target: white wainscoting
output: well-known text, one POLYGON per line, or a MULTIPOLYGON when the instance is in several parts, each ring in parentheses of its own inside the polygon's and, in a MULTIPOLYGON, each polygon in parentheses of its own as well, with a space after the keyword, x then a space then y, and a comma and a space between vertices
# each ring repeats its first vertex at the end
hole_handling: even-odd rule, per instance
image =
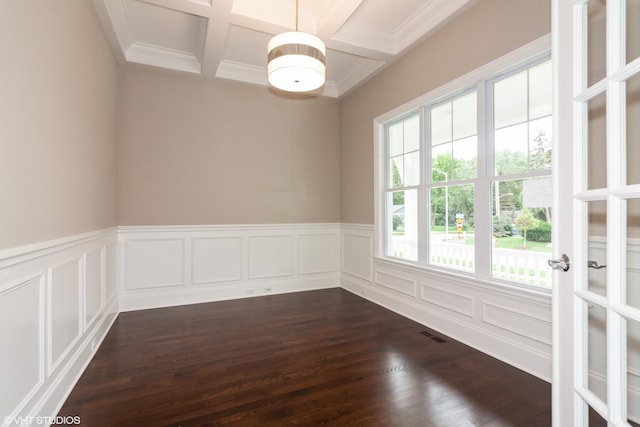
POLYGON ((339 287, 340 265, 340 224, 276 224, 270 225, 184 226, 119 227, 119 288, 120 310, 125 311, 282 293, 333 287, 339 287))
POLYGON ((341 287, 480 350, 547 381, 551 380, 551 347, 552 343, 551 326, 551 296, 546 294, 514 290, 507 287, 477 281, 459 274, 450 274, 373 257, 374 227, 367 225, 342 224, 342 264, 341 287))
POLYGON ((117 316, 118 310, 115 280, 117 232, 114 228, 18 248, 0 251, 0 341, 4 347, 0 354, 0 422, 3 426, 18 425, 19 417, 50 417, 55 416, 117 316))

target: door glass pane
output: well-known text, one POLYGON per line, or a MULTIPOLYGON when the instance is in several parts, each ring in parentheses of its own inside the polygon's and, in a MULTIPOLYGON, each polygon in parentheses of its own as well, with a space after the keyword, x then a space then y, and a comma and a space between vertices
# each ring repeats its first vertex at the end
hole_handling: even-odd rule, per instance
POLYGON ((526 121, 528 118, 528 89, 527 72, 526 70, 519 73, 499 81, 494 84, 494 128, 497 129, 526 121))
POLYGON ((492 186, 493 237, 492 258, 492 277, 533 285, 547 287, 551 287, 551 269, 548 265, 547 261, 551 254, 551 211, 552 183, 549 177, 535 179, 495 181, 492 186))
POLYGON ((607 402, 607 398, 606 343, 606 310, 598 305, 584 303, 587 305, 588 317, 588 334, 587 338, 588 358, 588 368, 587 373, 588 377, 587 381, 588 387, 594 394, 604 402, 607 402))
POLYGON ((636 0, 626 0, 626 58, 628 63, 640 57, 640 3, 636 0))
POLYGON ((414 261, 417 261, 417 244, 418 228, 417 214, 418 210, 417 201, 417 190, 411 190, 391 192, 387 193, 387 255, 414 261))
POLYGON ((607 184, 606 153, 606 93, 602 93, 588 102, 588 136, 587 146, 588 154, 588 189, 606 188, 607 184))
POLYGON ((594 410, 590 407, 589 406, 588 422, 588 426, 591 427, 607 427, 608 425, 607 421, 603 418, 594 410))
POLYGON ((640 74, 636 74, 626 82, 626 126, 627 170, 627 184, 640 184, 640 167, 638 167, 638 159, 640 159, 640 74))
POLYGON ((475 249, 474 216, 474 184, 450 186, 431 188, 429 200, 430 206, 430 236, 429 249, 431 264, 464 271, 474 271, 475 249))
POLYGON ((627 320, 627 385, 628 419, 640 422, 640 335, 640 324, 631 320, 627 320))
POLYGON ((599 0, 590 0, 588 4, 588 22, 587 26, 588 30, 587 57, 588 76, 587 80, 589 86, 603 79, 606 75, 606 2, 599 0))
MULTIPOLYGON (((627 204, 627 261, 626 300, 628 304, 640 309, 640 199, 628 199, 627 204)), ((640 336, 637 337, 640 341, 640 336)))
MULTIPOLYGON (((606 229, 606 201, 594 201, 587 204, 588 214, 588 233, 587 237, 588 251, 588 260, 597 263, 597 266, 606 265, 607 252, 606 229)), ((588 278, 587 289, 600 295, 606 296, 606 268, 587 268, 588 278)))

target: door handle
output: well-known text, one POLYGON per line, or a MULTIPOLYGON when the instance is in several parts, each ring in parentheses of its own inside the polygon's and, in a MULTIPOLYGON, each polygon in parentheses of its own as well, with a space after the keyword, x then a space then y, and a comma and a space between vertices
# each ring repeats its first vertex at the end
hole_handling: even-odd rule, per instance
POLYGON ((599 265, 597 261, 588 260, 588 268, 592 268, 597 270, 601 269, 606 268, 606 265, 599 265))
POLYGON ((565 272, 569 270, 570 268, 570 261, 569 257, 565 254, 562 254, 560 259, 550 259, 548 260, 548 264, 552 269, 565 271, 565 272))

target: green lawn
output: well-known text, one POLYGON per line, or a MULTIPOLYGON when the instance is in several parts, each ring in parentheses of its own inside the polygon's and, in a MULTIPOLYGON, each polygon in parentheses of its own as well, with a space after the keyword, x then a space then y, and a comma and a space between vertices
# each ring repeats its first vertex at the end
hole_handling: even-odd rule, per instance
MULTIPOLYGON (((516 236, 507 237, 497 238, 496 243, 496 248, 513 249, 523 249, 524 238, 516 236)), ((539 242, 527 241, 526 250, 534 251, 539 252, 551 253, 552 249, 548 244, 548 242, 539 242)))
MULTIPOLYGON (((527 241, 526 248, 523 248, 524 238, 517 236, 507 237, 497 238, 495 242, 495 247, 497 248, 508 249, 525 250, 537 252, 551 253, 552 249, 547 242, 539 242, 527 241)), ((474 235, 467 235, 465 242, 467 244, 474 244, 474 235)))
MULTIPOLYGON (((512 236, 506 237, 497 238, 495 242, 495 248, 525 250, 537 252, 551 253, 552 249, 547 242, 541 242, 527 241, 526 248, 523 248, 524 239, 520 236, 512 236)), ((468 232, 462 236, 466 244, 474 244, 475 238, 474 234, 468 232)), ((450 237, 454 239, 457 235, 454 227, 450 227, 449 232, 450 237)), ((444 226, 432 226, 430 231, 444 231, 444 226)), ((400 236, 404 235, 404 230, 395 230, 392 235, 400 236)))

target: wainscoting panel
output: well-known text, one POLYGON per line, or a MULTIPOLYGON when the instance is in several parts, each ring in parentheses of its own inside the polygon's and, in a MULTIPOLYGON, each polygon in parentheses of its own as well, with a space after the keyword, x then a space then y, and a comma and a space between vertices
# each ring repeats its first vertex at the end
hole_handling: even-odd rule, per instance
POLYGON ((293 275, 293 236, 289 235, 275 235, 271 236, 249 236, 249 278, 253 279, 284 277, 293 275))
POLYGON ((421 283, 421 300, 429 304, 435 308, 457 313, 470 318, 474 317, 475 298, 469 296, 465 294, 464 290, 460 289, 458 290, 444 289, 421 283))
POLYGON ((85 268, 84 293, 85 301, 84 305, 85 309, 84 330, 86 330, 97 318, 104 303, 104 280, 105 276, 103 271, 105 251, 104 247, 85 255, 85 268))
POLYGON ((126 256, 126 290, 179 286, 185 285, 184 272, 185 244, 184 239, 174 239, 132 240, 127 241, 125 246, 126 256))
POLYGON ((117 281, 116 258, 117 242, 115 241, 106 245, 105 246, 105 270, 104 274, 105 278, 105 292, 104 303, 103 305, 112 300, 117 294, 117 287, 116 283, 117 281))
POLYGON ((377 270, 375 273, 375 283, 382 286, 405 295, 415 297, 416 283, 414 280, 408 280, 402 277, 395 274, 384 271, 377 270))
POLYGON ((342 230, 342 247, 341 251, 342 259, 342 275, 346 274, 355 278, 370 282, 373 281, 372 269, 373 251, 373 247, 372 228, 367 226, 348 225, 344 224, 342 230))
POLYGON ((45 274, 36 274, 35 276, 7 284, 3 283, 0 289, 0 313, 2 313, 2 322, 0 322, 0 335, 3 344, 4 350, 0 352, 0 376, 2 383, 0 390, 0 414, 8 415, 23 408, 42 385, 44 381, 44 295, 45 274))
POLYGON ((112 290, 115 276, 115 248, 117 240, 117 229, 108 229, 42 243, 0 251, 0 340, 5 348, 0 354, 0 423, 3 427, 17 425, 28 417, 54 417, 100 344, 118 314, 116 292, 105 293, 105 279, 111 280, 112 290))
POLYGON ((340 248, 338 242, 340 237, 335 233, 328 233, 326 234, 300 234, 298 242, 298 274, 331 273, 338 273, 339 257, 340 248))
POLYGON ((56 369, 64 357, 71 351, 72 347, 81 336, 82 328, 81 307, 82 293, 81 271, 82 267, 82 258, 77 258, 62 263, 49 269, 48 291, 49 299, 48 321, 49 333, 47 366, 49 375, 56 369))
POLYGON ((216 238, 196 238, 192 239, 192 261, 191 263, 193 284, 204 284, 211 283, 237 281, 243 278, 242 272, 243 268, 242 262, 243 258, 243 246, 242 237, 220 237, 216 238))
POLYGON ((256 296, 339 286, 339 251, 340 224, 275 224, 269 225, 169 226, 155 227, 119 227, 119 292, 120 310, 125 311, 256 296))
POLYGON ((342 266, 341 283, 342 287, 407 317, 548 381, 551 379, 551 296, 542 292, 522 291, 492 283, 479 281, 467 276, 374 257, 374 227, 365 225, 342 224, 342 266), (369 274, 369 265, 373 273, 369 274))

